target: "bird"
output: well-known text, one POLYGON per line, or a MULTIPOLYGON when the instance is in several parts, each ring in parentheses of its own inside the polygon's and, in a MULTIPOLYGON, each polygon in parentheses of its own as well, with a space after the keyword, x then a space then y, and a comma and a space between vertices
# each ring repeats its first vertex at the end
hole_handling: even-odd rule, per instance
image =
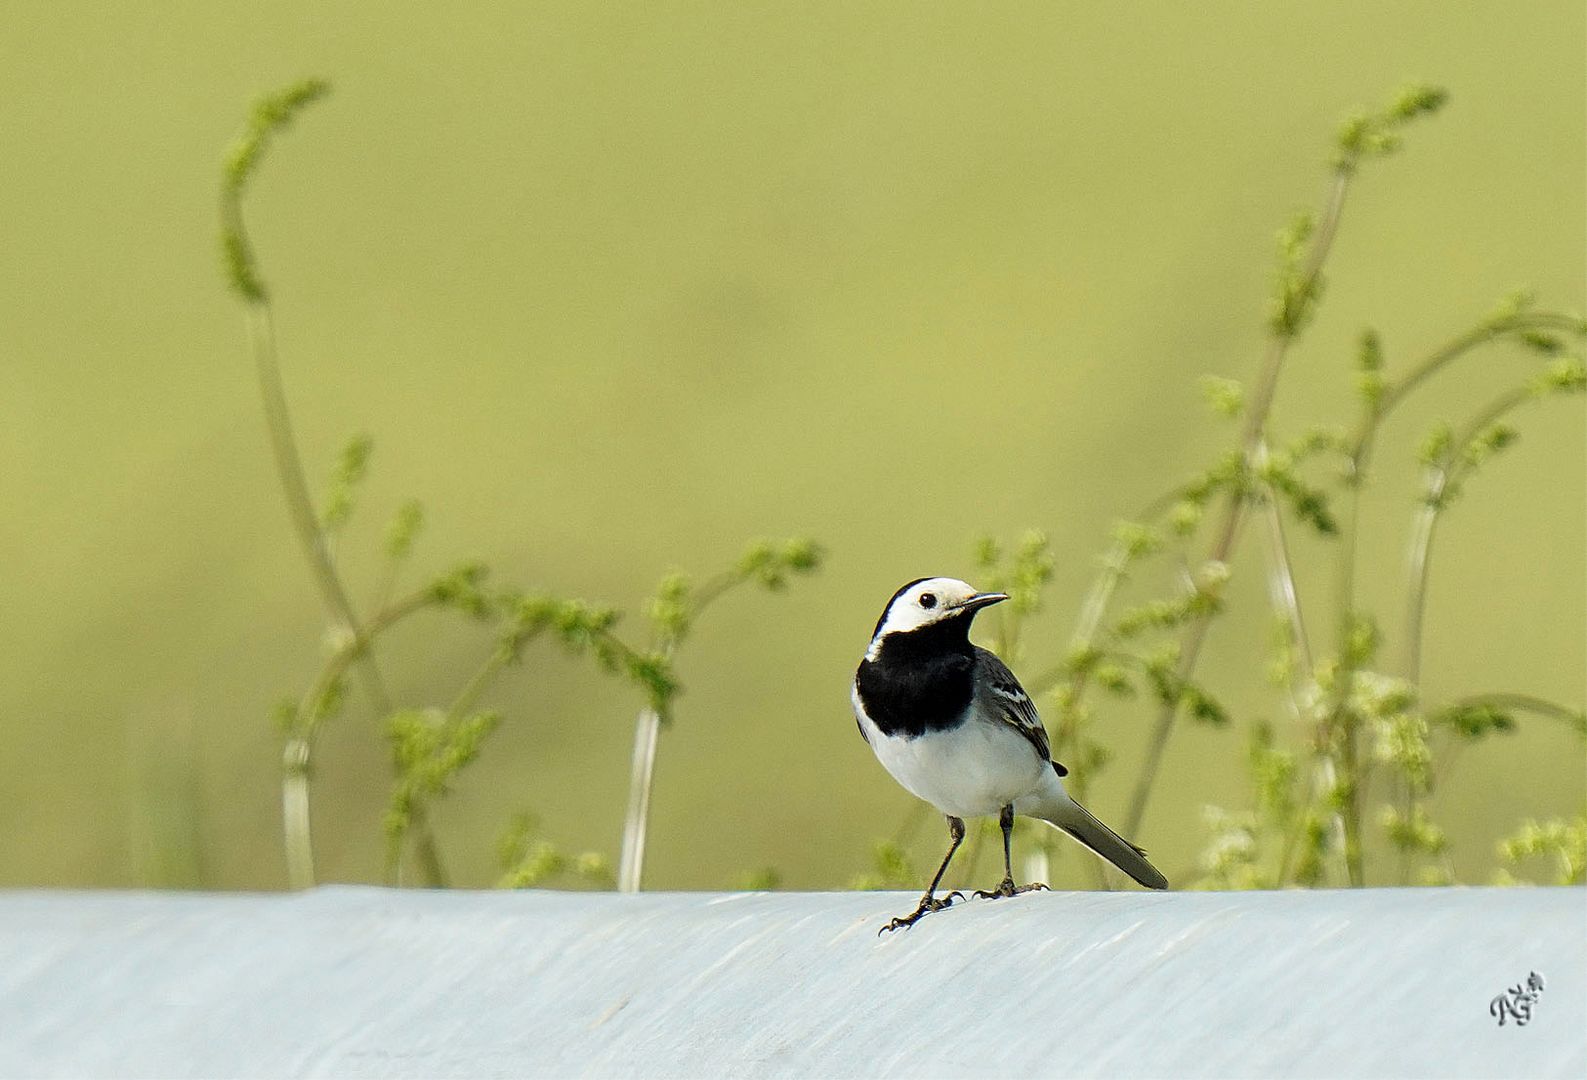
POLYGON ((858 729, 884 768, 901 786, 945 815, 951 837, 948 851, 914 912, 893 919, 881 932, 911 926, 925 915, 950 906, 962 893, 937 898, 935 892, 965 835, 965 818, 997 815, 1003 836, 1005 877, 995 889, 976 892, 977 898, 997 899, 1048 888, 1042 883, 1015 886, 1011 864, 1011 831, 1016 815, 1037 818, 1056 826, 1148 889, 1167 889, 1168 881, 1146 858, 1145 852, 1122 838, 1068 795, 1061 780, 1069 771, 1051 757, 1049 739, 1034 702, 1001 658, 968 640, 975 613, 1010 598, 1002 592, 982 592, 958 578, 919 578, 900 587, 885 606, 852 682, 851 701, 858 729))

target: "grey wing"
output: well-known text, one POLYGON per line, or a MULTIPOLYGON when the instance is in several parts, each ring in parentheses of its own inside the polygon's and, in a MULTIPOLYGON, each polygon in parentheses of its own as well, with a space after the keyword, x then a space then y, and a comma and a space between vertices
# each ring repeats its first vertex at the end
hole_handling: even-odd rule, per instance
MULTIPOLYGON (((1048 736, 1034 703, 1007 666, 993 653, 978 646, 975 650, 976 665, 975 674, 976 695, 984 713, 1012 727, 1028 740, 1044 761, 1051 761, 1048 736)), ((1053 763, 1061 776, 1068 771, 1053 763)))

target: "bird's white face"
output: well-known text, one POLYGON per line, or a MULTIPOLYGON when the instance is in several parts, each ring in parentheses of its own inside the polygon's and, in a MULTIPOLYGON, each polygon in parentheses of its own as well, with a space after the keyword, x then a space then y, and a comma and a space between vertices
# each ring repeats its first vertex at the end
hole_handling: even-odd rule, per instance
POLYGON ((1007 598, 1003 594, 979 592, 967 582, 947 577, 938 577, 918 581, 901 590, 894 596, 878 624, 873 639, 873 646, 888 634, 915 630, 954 616, 962 615, 1007 598))

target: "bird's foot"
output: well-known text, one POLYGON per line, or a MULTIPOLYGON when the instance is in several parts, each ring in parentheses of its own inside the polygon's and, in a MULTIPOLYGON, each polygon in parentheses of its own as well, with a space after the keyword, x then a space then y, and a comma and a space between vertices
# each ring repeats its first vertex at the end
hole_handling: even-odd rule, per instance
POLYGON ((985 899, 1004 898, 1035 891, 1048 891, 1048 886, 1043 883, 1033 883, 1017 887, 1011 877, 1006 877, 993 891, 977 890, 974 895, 978 898, 985 899))
POLYGON ((963 894, 956 890, 941 898, 936 898, 929 896, 922 897, 919 905, 915 911, 907 916, 895 917, 877 933, 878 935, 904 927, 910 927, 924 915, 950 907, 956 899, 963 899, 963 894))

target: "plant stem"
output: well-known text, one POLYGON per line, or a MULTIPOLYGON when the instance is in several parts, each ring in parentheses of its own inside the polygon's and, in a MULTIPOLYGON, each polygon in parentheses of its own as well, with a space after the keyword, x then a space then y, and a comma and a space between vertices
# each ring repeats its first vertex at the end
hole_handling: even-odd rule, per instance
POLYGON ((294 736, 287 740, 283 754, 282 804, 283 812, 283 839, 286 858, 289 887, 293 889, 307 889, 315 884, 315 876, 309 789, 309 775, 311 744, 306 737, 294 736))
POLYGON ((1509 708, 1563 720, 1579 728, 1582 722, 1582 712, 1538 696, 1517 692, 1490 692, 1464 697, 1451 704, 1455 707, 1487 704, 1502 708, 1509 708))
MULTIPOLYGON (((1308 681, 1314 676, 1313 660, 1301 607, 1281 511, 1275 493, 1269 487, 1265 493, 1263 518, 1269 540, 1269 589, 1273 605, 1285 619, 1298 667, 1308 681)), ((1290 681, 1292 705, 1299 717, 1302 711, 1294 692, 1294 677, 1290 681)))
MULTIPOLYGON (((1452 440, 1443 461, 1428 467, 1421 506, 1414 517, 1408 560, 1404 676, 1412 685, 1421 686, 1424 626, 1431 566, 1431 547, 1449 493, 1469 466, 1463 469, 1465 449, 1484 429, 1510 411, 1534 397, 1527 388, 1519 388, 1502 395, 1481 412, 1452 440)), ((1402 779, 1400 792, 1403 812, 1407 821, 1411 820, 1421 803, 1420 794, 1408 779, 1402 779)), ((1402 885, 1409 879, 1410 849, 1401 849, 1400 873, 1402 885)))
POLYGON ((629 798, 624 824, 618 874, 618 891, 628 893, 638 892, 641 886, 650 807, 661 720, 660 713, 651 707, 640 711, 637 719, 634 745, 631 756, 631 774, 629 798))
POLYGON ((1445 460, 1429 468, 1422 503, 1414 521, 1408 564, 1408 595, 1405 640, 1405 677, 1413 683, 1420 684, 1424 621, 1430 569, 1431 544, 1449 491, 1470 467, 1463 468, 1463 452, 1487 427, 1534 396, 1528 388, 1518 388, 1500 396, 1481 411, 1452 439, 1445 460))
MULTIPOLYGON (((514 660, 515 652, 509 648, 498 646, 465 684, 445 711, 442 723, 448 725, 456 723, 472 711, 479 699, 505 668, 514 660)), ((388 884, 400 885, 401 851, 403 837, 400 833, 388 842, 385 873, 388 884)), ((428 805, 422 792, 413 791, 408 806, 408 826, 406 832, 412 832, 421 822, 428 825, 428 805)), ((439 864, 430 862, 436 853, 434 848, 420 845, 416 852, 427 877, 440 869, 439 864)))
MULTIPOLYGON (((331 558, 326 536, 313 507, 285 395, 275 344, 272 319, 268 301, 260 299, 248 304, 248 332, 274 458, 291 520, 327 611, 339 630, 358 636, 359 622, 331 558)), ((377 671, 371 668, 368 677, 371 693, 381 701, 385 696, 377 671)))
POLYGON ((359 654, 368 648, 374 637, 411 615, 436 603, 433 593, 426 589, 409 595, 379 612, 364 629, 363 636, 344 640, 324 663, 294 712, 291 729, 283 754, 283 840, 287 855, 289 884, 294 888, 309 888, 315 883, 309 782, 320 709, 327 696, 359 654))
POLYGON ((1478 346, 1504 337, 1529 331, 1556 331, 1578 335, 1582 332, 1580 320, 1559 312, 1534 311, 1517 313, 1483 322, 1434 350, 1404 376, 1385 388, 1377 407, 1378 420, 1386 415, 1423 382, 1453 361, 1478 346))
MULTIPOLYGON (((1315 684, 1315 667, 1301 608, 1281 512, 1275 493, 1268 487, 1264 501, 1264 521, 1269 539, 1270 592, 1274 606, 1285 617, 1295 661, 1291 666, 1303 672, 1304 685, 1315 684)), ((1308 771, 1304 797, 1295 814, 1292 827, 1285 832, 1285 840, 1278 864, 1276 884, 1282 887, 1288 880, 1295 847, 1305 827, 1307 816, 1320 783, 1331 783, 1332 765, 1325 761, 1308 771)), ((1308 712, 1297 693, 1297 679, 1293 673, 1288 681, 1288 700, 1297 721, 1305 720, 1308 712)))
MULTIPOLYGON (((1123 580, 1130 557, 1130 546, 1124 538, 1116 538, 1101 562, 1101 567, 1087 594, 1070 639, 1070 654, 1089 649, 1094 643, 1112 597, 1123 580)), ((1135 517, 1128 520, 1132 523, 1143 524, 1154 521, 1182 498, 1185 488, 1180 486, 1162 494, 1145 505, 1135 517)), ((1027 690, 1034 696, 1050 689, 1062 680, 1068 669, 1067 664, 1061 663, 1029 680, 1027 690)), ((1077 703, 1088 681, 1088 672, 1083 672, 1076 676, 1072 689, 1077 703)))
MULTIPOLYGON (((1380 396, 1365 407, 1350 446, 1345 479, 1349 493, 1348 508, 1341 528, 1337 589, 1339 669, 1326 725, 1335 730, 1345 778, 1347 803, 1342 816, 1345 835, 1345 858, 1352 886, 1364 884, 1360 820, 1361 778, 1357 775, 1356 722, 1348 705, 1355 672, 1348 641, 1356 620, 1355 589, 1356 557, 1361 498, 1377 434, 1387 416, 1427 379, 1478 346, 1508 335, 1533 330, 1576 328, 1576 321, 1553 312, 1523 313, 1483 323, 1440 346, 1411 368, 1407 375, 1385 386, 1380 396)), ((1414 636, 1415 670, 1419 676, 1420 623, 1425 597, 1425 582, 1419 590, 1413 583, 1414 636)), ((1429 519, 1421 543, 1431 543, 1433 522, 1429 519)), ((1425 548, 1422 569, 1425 573, 1425 548)))
MULTIPOLYGON (((1265 449, 1266 426, 1285 358, 1294 339, 1294 332, 1271 332, 1254 393, 1249 405, 1242 440, 1247 475, 1265 449)), ((1300 295, 1312 295, 1337 232, 1353 172, 1353 165, 1336 168, 1325 208, 1298 276, 1300 295)), ((1125 834, 1137 838, 1177 715, 1177 700, 1162 705, 1147 746, 1145 758, 1132 795, 1125 825, 1125 834)), ((1206 561, 1228 563, 1235 549, 1247 500, 1246 493, 1238 487, 1227 495, 1223 519, 1206 561)), ((1188 625, 1181 643, 1175 680, 1182 685, 1192 677, 1213 616, 1209 613, 1199 615, 1188 625)))
MULTIPOLYGON (((311 499, 281 375, 270 303, 262 288, 245 295, 246 327, 276 468, 293 526, 325 607, 340 637, 366 638, 331 557, 328 541, 311 499)), ((223 189, 221 212, 226 233, 246 249, 248 242, 241 201, 242 187, 228 184, 223 189)), ((376 711, 384 717, 392 706, 378 667, 367 648, 359 649, 360 674, 376 711)), ((444 885, 446 877, 426 821, 416 821, 415 836, 426 879, 430 885, 444 885)), ((305 771, 297 782, 304 786, 303 794, 294 796, 292 814, 307 829, 307 795, 308 775, 305 771)), ((294 858, 299 872, 308 867, 312 876, 312 861, 304 862, 300 854, 294 858)))
POLYGON ((1419 686, 1421 665, 1423 625, 1430 568, 1430 550, 1440 512, 1440 503, 1448 486, 1449 472, 1446 466, 1432 466, 1427 469, 1422 503, 1413 519, 1407 573, 1409 583, 1406 620, 1404 669, 1408 680, 1419 686))
MULTIPOLYGON (((630 789, 622 836, 617 883, 619 892, 634 893, 641 889, 648 832, 648 820, 654 783, 655 767, 663 718, 661 711, 647 706, 637 716, 631 762, 630 789)), ((745 580, 745 574, 730 570, 710 579, 696 591, 690 621, 697 619, 716 599, 745 580)), ((670 638, 660 643, 658 650, 664 660, 671 661, 682 638, 670 638)))

